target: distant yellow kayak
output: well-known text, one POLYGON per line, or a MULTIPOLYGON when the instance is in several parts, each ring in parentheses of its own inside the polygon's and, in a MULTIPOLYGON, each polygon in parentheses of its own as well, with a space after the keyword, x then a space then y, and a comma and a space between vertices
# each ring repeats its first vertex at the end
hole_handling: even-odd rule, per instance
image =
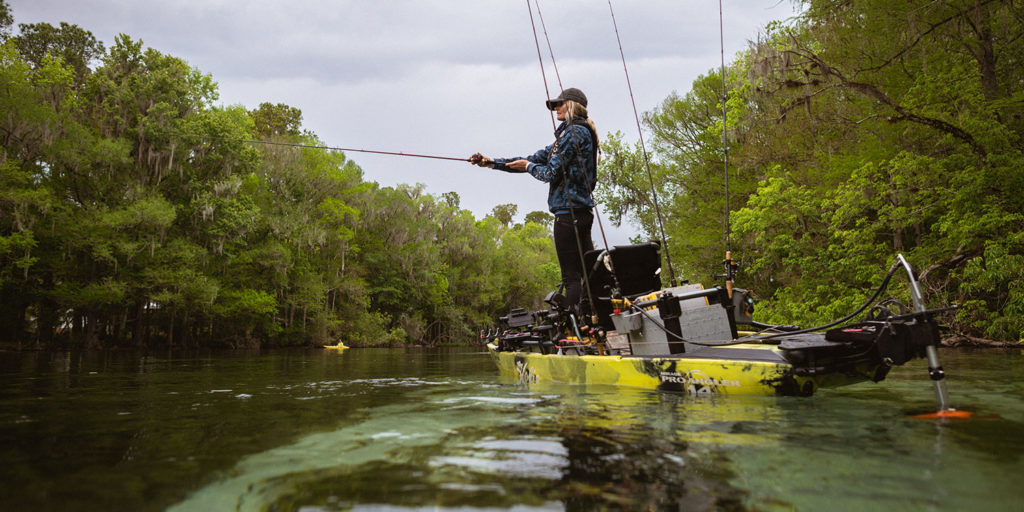
POLYGON ((336 344, 338 345, 324 345, 323 348, 328 349, 336 349, 341 350, 349 348, 342 342, 340 342, 336 344))

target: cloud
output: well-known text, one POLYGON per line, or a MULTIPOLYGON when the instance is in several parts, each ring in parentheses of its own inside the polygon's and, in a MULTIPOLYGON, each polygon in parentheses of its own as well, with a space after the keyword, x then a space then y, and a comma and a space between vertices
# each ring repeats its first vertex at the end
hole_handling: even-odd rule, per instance
MULTIPOLYGON (((461 157, 479 151, 492 156, 526 155, 551 142, 551 121, 542 103, 545 97, 527 5, 519 0, 295 0, 288 2, 265 0, 89 0, 9 0, 16 23, 68 21, 90 31, 109 46, 119 32, 127 34, 164 53, 179 57, 218 81, 223 104, 241 104, 251 108, 264 101, 285 103, 303 110, 304 127, 316 133, 329 145, 461 157)), ((655 107, 673 91, 686 93, 695 77, 717 69, 720 60, 718 3, 711 0, 613 0, 613 6, 637 106, 643 112, 655 107)), ((607 0, 543 0, 539 4, 564 85, 580 87, 587 93, 600 133, 622 131, 628 140, 637 140, 636 126, 607 0)), ((430 193, 458 192, 464 205, 480 217, 500 203, 517 203, 521 214, 546 208, 546 185, 526 176, 478 169, 465 163, 350 153, 368 178, 382 184, 425 183, 430 193)), ((776 0, 725 0, 725 57, 730 60, 768 21, 793 15, 790 4, 776 0)), ((557 95, 558 87, 539 17, 533 9, 551 96, 557 95)), ((628 230, 609 242, 625 243, 628 230)))

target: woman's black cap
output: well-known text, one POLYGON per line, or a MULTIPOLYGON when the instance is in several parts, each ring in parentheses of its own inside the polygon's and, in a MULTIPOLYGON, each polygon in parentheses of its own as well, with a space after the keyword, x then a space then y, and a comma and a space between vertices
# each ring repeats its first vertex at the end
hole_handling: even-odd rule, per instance
POLYGON ((554 110, 565 101, 569 100, 580 104, 584 107, 587 107, 587 99, 584 93, 580 89, 574 88, 568 88, 563 90, 558 97, 554 99, 550 99, 546 101, 547 108, 550 110, 554 110))

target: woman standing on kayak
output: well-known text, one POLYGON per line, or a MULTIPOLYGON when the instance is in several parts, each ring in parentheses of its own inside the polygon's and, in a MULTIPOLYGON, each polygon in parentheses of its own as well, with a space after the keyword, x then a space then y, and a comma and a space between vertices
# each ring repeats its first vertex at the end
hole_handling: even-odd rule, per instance
POLYGON ((580 302, 583 271, 582 254, 594 249, 591 234, 594 203, 592 193, 596 183, 599 141, 594 123, 588 116, 586 96, 578 88, 567 88, 556 98, 545 101, 548 109, 555 111, 560 124, 555 131, 555 142, 527 157, 490 159, 477 152, 469 160, 475 165, 494 168, 508 172, 528 173, 538 180, 549 184, 548 208, 555 217, 553 234, 567 306, 575 306, 580 302))

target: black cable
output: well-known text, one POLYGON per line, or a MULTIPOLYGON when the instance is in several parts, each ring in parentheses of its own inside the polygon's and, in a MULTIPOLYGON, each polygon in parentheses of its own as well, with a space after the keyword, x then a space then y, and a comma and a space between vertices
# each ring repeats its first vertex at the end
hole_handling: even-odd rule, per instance
POLYGON ((827 324, 799 330, 762 336, 763 337, 753 337, 754 340, 760 340, 767 339, 789 335, 802 334, 830 328, 848 321, 865 310, 866 308, 870 306, 887 287, 891 279, 900 266, 899 261, 891 267, 880 285, 869 299, 865 303, 852 313, 840 319, 827 324))
POLYGON ((646 311, 633 305, 631 307, 639 312, 649 319, 662 330, 676 339, 674 343, 683 342, 710 347, 729 346, 765 340, 785 336, 804 334, 833 327, 846 322, 862 312, 877 299, 880 294, 886 289, 893 276, 900 266, 898 261, 892 267, 874 293, 865 303, 852 313, 838 320, 822 325, 794 331, 789 331, 772 334, 748 336, 724 343, 689 341, 673 333, 653 319, 646 311))

